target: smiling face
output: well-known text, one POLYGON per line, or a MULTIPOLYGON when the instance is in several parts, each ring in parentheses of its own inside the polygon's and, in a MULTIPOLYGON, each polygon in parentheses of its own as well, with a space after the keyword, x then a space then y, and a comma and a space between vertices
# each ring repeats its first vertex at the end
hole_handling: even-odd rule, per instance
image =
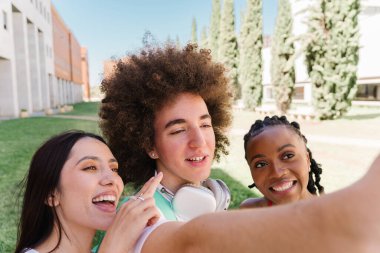
POLYGON ((174 192, 182 185, 186 183, 198 184, 209 176, 215 149, 215 135, 213 130, 211 117, 204 101, 200 96, 187 93, 184 93, 177 96, 175 100, 156 112, 154 125, 155 137, 153 151, 148 153, 152 158, 156 159, 157 170, 163 172, 164 176, 161 183, 174 192), (152 156, 152 152, 156 157, 152 156))
POLYGON ((116 207, 123 188, 123 183, 120 177, 117 173, 118 165, 113 155, 107 146, 103 143, 93 138, 85 137, 77 141, 70 152, 69 156, 62 169, 58 186, 55 192, 56 208, 59 219, 64 226, 72 228, 77 227, 88 228, 96 230, 105 230, 112 222, 116 213, 116 207))
POLYGON ((311 197, 312 195, 307 189, 309 174, 310 163, 308 154, 304 142, 295 132, 284 126, 273 126, 266 129, 262 132, 248 141, 246 151, 246 158, 251 170, 251 174, 256 186, 265 197, 276 204, 280 204, 287 203, 311 197))

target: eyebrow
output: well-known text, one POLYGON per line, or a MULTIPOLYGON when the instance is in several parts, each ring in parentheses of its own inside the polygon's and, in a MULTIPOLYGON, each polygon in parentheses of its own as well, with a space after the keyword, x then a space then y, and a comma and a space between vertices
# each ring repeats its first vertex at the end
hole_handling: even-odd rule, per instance
MULTIPOLYGON (((86 160, 92 160, 99 161, 100 159, 96 156, 85 156, 81 158, 76 164, 78 164, 83 161, 86 160)), ((110 158, 108 162, 116 162, 118 161, 114 158, 110 158)))
POLYGON ((296 147, 292 144, 286 144, 282 146, 277 149, 277 152, 279 152, 285 148, 288 147, 296 147))
MULTIPOLYGON (((172 126, 177 124, 181 124, 186 123, 186 120, 184 119, 175 119, 170 121, 165 125, 165 129, 166 129, 172 126)), ((200 117, 201 120, 206 119, 211 119, 211 116, 209 114, 205 114, 201 116, 200 117)))
MULTIPOLYGON (((287 147, 295 147, 294 145, 290 144, 286 144, 282 146, 277 149, 277 152, 279 152, 286 148, 287 147)), ((263 154, 258 154, 254 156, 250 159, 250 163, 251 162, 255 159, 265 157, 263 154)))

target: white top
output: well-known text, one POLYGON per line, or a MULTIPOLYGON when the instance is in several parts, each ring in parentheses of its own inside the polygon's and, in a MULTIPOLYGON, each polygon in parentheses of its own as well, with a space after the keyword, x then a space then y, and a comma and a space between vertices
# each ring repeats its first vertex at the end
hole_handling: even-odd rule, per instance
POLYGON ((133 253, 140 253, 145 242, 148 237, 156 228, 165 223, 169 221, 164 216, 160 210, 160 217, 158 221, 153 225, 145 227, 142 233, 136 243, 134 248, 133 253))
POLYGON ((39 253, 39 252, 33 249, 28 249, 23 253, 39 253))

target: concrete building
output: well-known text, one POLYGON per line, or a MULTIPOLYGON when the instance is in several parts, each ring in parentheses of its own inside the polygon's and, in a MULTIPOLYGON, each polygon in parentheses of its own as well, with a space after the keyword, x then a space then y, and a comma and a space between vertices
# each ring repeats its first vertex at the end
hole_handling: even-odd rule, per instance
MULTIPOLYGON (((380 36, 378 36, 378 27, 380 24, 380 1, 376 0, 361 0, 361 12, 359 16, 360 42, 359 60, 357 76, 358 92, 352 104, 380 105, 380 67, 378 62, 380 57, 380 36)), ((293 105, 302 114, 309 114, 313 112, 312 103, 312 86, 306 70, 304 54, 300 54, 295 63, 296 73, 296 84, 295 93, 293 99, 293 105)), ((263 48, 263 57, 264 61, 263 70, 263 83, 264 87, 263 92, 263 110, 274 110, 274 96, 271 83, 270 72, 271 51, 270 47, 263 48)), ((293 35, 299 36, 307 32, 307 27, 305 23, 308 14, 307 10, 314 0, 291 0, 293 17, 293 35)), ((301 42, 296 42, 296 49, 298 52, 301 48, 301 42)))
POLYGON ((81 49, 79 44, 51 4, 50 0, 0 0, 0 117, 19 117, 21 112, 30 114, 37 113, 51 113, 53 109, 69 104, 82 101, 82 94, 81 49))

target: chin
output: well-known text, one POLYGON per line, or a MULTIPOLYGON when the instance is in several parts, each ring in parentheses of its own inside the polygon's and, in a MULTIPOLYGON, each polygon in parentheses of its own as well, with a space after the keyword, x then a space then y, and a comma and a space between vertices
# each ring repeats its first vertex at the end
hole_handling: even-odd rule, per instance
POLYGON ((113 217, 105 217, 101 219, 96 220, 93 224, 96 224, 96 229, 99 230, 103 230, 103 231, 107 230, 112 223, 114 219, 114 215, 113 217))

